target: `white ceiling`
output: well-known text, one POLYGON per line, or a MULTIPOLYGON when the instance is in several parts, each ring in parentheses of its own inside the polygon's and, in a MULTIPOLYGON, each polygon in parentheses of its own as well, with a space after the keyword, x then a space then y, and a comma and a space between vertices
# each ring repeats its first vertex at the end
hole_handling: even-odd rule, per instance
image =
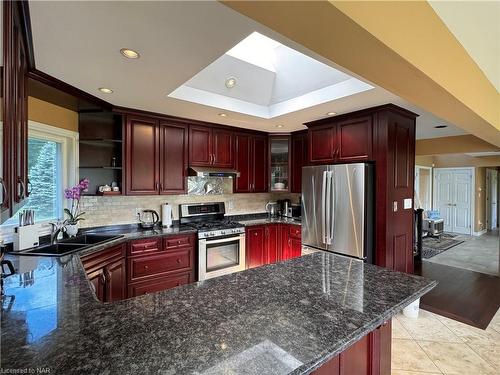
MULTIPOLYGON (((339 114, 391 102, 411 110, 421 115, 417 120, 417 138, 428 138, 464 134, 465 132, 406 102, 398 97, 327 60, 219 3, 214 1, 162 2, 60 2, 30 1, 30 7, 36 64, 38 69, 81 89, 116 105, 264 131, 290 131, 304 129, 303 123, 324 117, 327 112, 333 111, 339 114), (372 90, 341 98, 269 119, 261 118, 227 110, 227 117, 219 117, 221 109, 168 97, 168 95, 222 56, 230 49, 254 31, 258 32, 329 66, 374 86, 372 90), (125 47, 140 51, 141 57, 136 60, 125 59, 118 51, 125 47), (104 94, 98 91, 99 86, 114 89, 114 94, 104 94), (435 125, 448 124, 446 129, 434 129, 435 125)), ((252 96, 261 95, 270 101, 275 94, 276 99, 283 94, 273 93, 268 89, 252 92, 252 96)))
POLYGON ((482 70, 491 83, 500 91, 500 1, 496 0, 490 1, 441 1, 428 1, 434 10, 465 49, 482 70))

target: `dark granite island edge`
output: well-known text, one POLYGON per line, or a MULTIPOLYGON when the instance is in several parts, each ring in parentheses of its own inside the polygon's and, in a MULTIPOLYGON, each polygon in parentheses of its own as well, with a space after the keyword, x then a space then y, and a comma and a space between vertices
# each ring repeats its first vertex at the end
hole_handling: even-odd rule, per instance
MULTIPOLYGON (((78 256, 73 256, 65 266, 56 271, 62 275, 53 280, 56 290, 66 288, 54 307, 59 313, 61 320, 55 331, 37 341, 20 345, 2 346, 2 366, 15 365, 29 366, 52 365, 56 373, 77 372, 94 362, 96 371, 129 371, 132 365, 157 357, 157 361, 149 365, 152 372, 172 367, 179 373, 202 372, 252 348, 264 338, 298 359, 301 364, 287 373, 306 374, 316 369, 395 314, 399 310, 431 289, 437 283, 415 276, 398 273, 328 253, 317 253, 311 255, 157 293, 109 304, 98 303, 90 288, 78 256), (56 363, 60 347, 71 348, 73 340, 78 340, 80 347, 76 352, 68 349, 65 355, 72 360, 56 363), (133 348, 135 357, 122 364, 114 363, 113 358, 123 354, 126 348, 133 348), (143 333, 130 334, 146 324, 157 339, 149 344, 143 333), (212 346, 220 335, 227 343, 228 349, 224 352, 212 346), (105 345, 87 335, 107 336, 105 345), (99 355, 100 344, 109 352, 109 344, 113 348, 109 355, 99 355), (176 341, 171 337, 173 323, 181 326, 177 331, 176 341), (180 358, 164 358, 165 351, 180 358), (389 278, 395 284, 391 287, 388 283, 389 278), (200 356, 200 349, 206 354, 200 356)), ((23 335, 23 325, 13 325, 8 314, 2 314, 2 341, 16 343, 23 335)), ((9 281, 6 294, 17 295, 22 302, 26 290, 9 281)), ((16 312, 30 313, 29 302, 25 307, 21 303, 16 312)), ((50 260, 41 258, 39 268, 44 268, 50 260)))

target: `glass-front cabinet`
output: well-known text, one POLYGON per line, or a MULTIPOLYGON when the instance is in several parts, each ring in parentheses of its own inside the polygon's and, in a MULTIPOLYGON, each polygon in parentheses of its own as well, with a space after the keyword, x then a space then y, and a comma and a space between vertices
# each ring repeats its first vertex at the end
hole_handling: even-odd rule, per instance
POLYGON ((270 180, 269 191, 289 191, 290 185, 290 137, 286 135, 284 136, 270 136, 269 140, 270 158, 270 180))

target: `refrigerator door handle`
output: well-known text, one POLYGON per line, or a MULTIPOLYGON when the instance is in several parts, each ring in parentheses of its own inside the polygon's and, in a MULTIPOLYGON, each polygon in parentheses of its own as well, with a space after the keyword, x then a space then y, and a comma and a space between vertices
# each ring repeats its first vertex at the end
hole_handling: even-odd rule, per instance
POLYGON ((322 210, 321 215, 321 235, 323 243, 327 243, 326 226, 326 207, 325 203, 326 193, 327 175, 328 171, 324 171, 323 173, 322 180, 322 186, 321 207, 322 210))
POLYGON ((335 201, 336 197, 335 192, 335 186, 334 173, 330 171, 330 180, 331 190, 330 194, 331 198, 331 204, 329 208, 330 212, 330 221, 329 232, 330 244, 332 243, 334 235, 335 217, 335 201))
POLYGON ((332 178, 332 172, 328 171, 330 172, 326 172, 326 202, 324 211, 327 212, 326 217, 326 243, 327 245, 331 245, 331 235, 330 237, 331 229, 331 196, 332 184, 331 186, 332 178))

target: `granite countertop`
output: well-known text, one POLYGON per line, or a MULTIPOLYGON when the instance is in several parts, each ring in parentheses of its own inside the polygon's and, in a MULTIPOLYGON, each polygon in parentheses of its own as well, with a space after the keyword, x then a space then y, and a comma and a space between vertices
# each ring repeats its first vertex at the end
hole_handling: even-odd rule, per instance
POLYGON ((6 369, 48 367, 51 374, 92 373, 126 373, 205 374, 236 373, 254 374, 307 374, 387 320, 401 309, 434 287, 436 282, 416 276, 395 272, 329 253, 319 252, 294 259, 114 303, 101 303, 95 299, 77 253, 61 258, 9 256, 21 274, 5 278, 6 297, 3 302, 1 321, 1 368, 6 369))
POLYGON ((302 221, 287 217, 271 217, 266 213, 261 213, 259 214, 239 215, 231 216, 230 218, 246 226, 263 225, 267 224, 278 223, 291 224, 300 226, 302 221))

